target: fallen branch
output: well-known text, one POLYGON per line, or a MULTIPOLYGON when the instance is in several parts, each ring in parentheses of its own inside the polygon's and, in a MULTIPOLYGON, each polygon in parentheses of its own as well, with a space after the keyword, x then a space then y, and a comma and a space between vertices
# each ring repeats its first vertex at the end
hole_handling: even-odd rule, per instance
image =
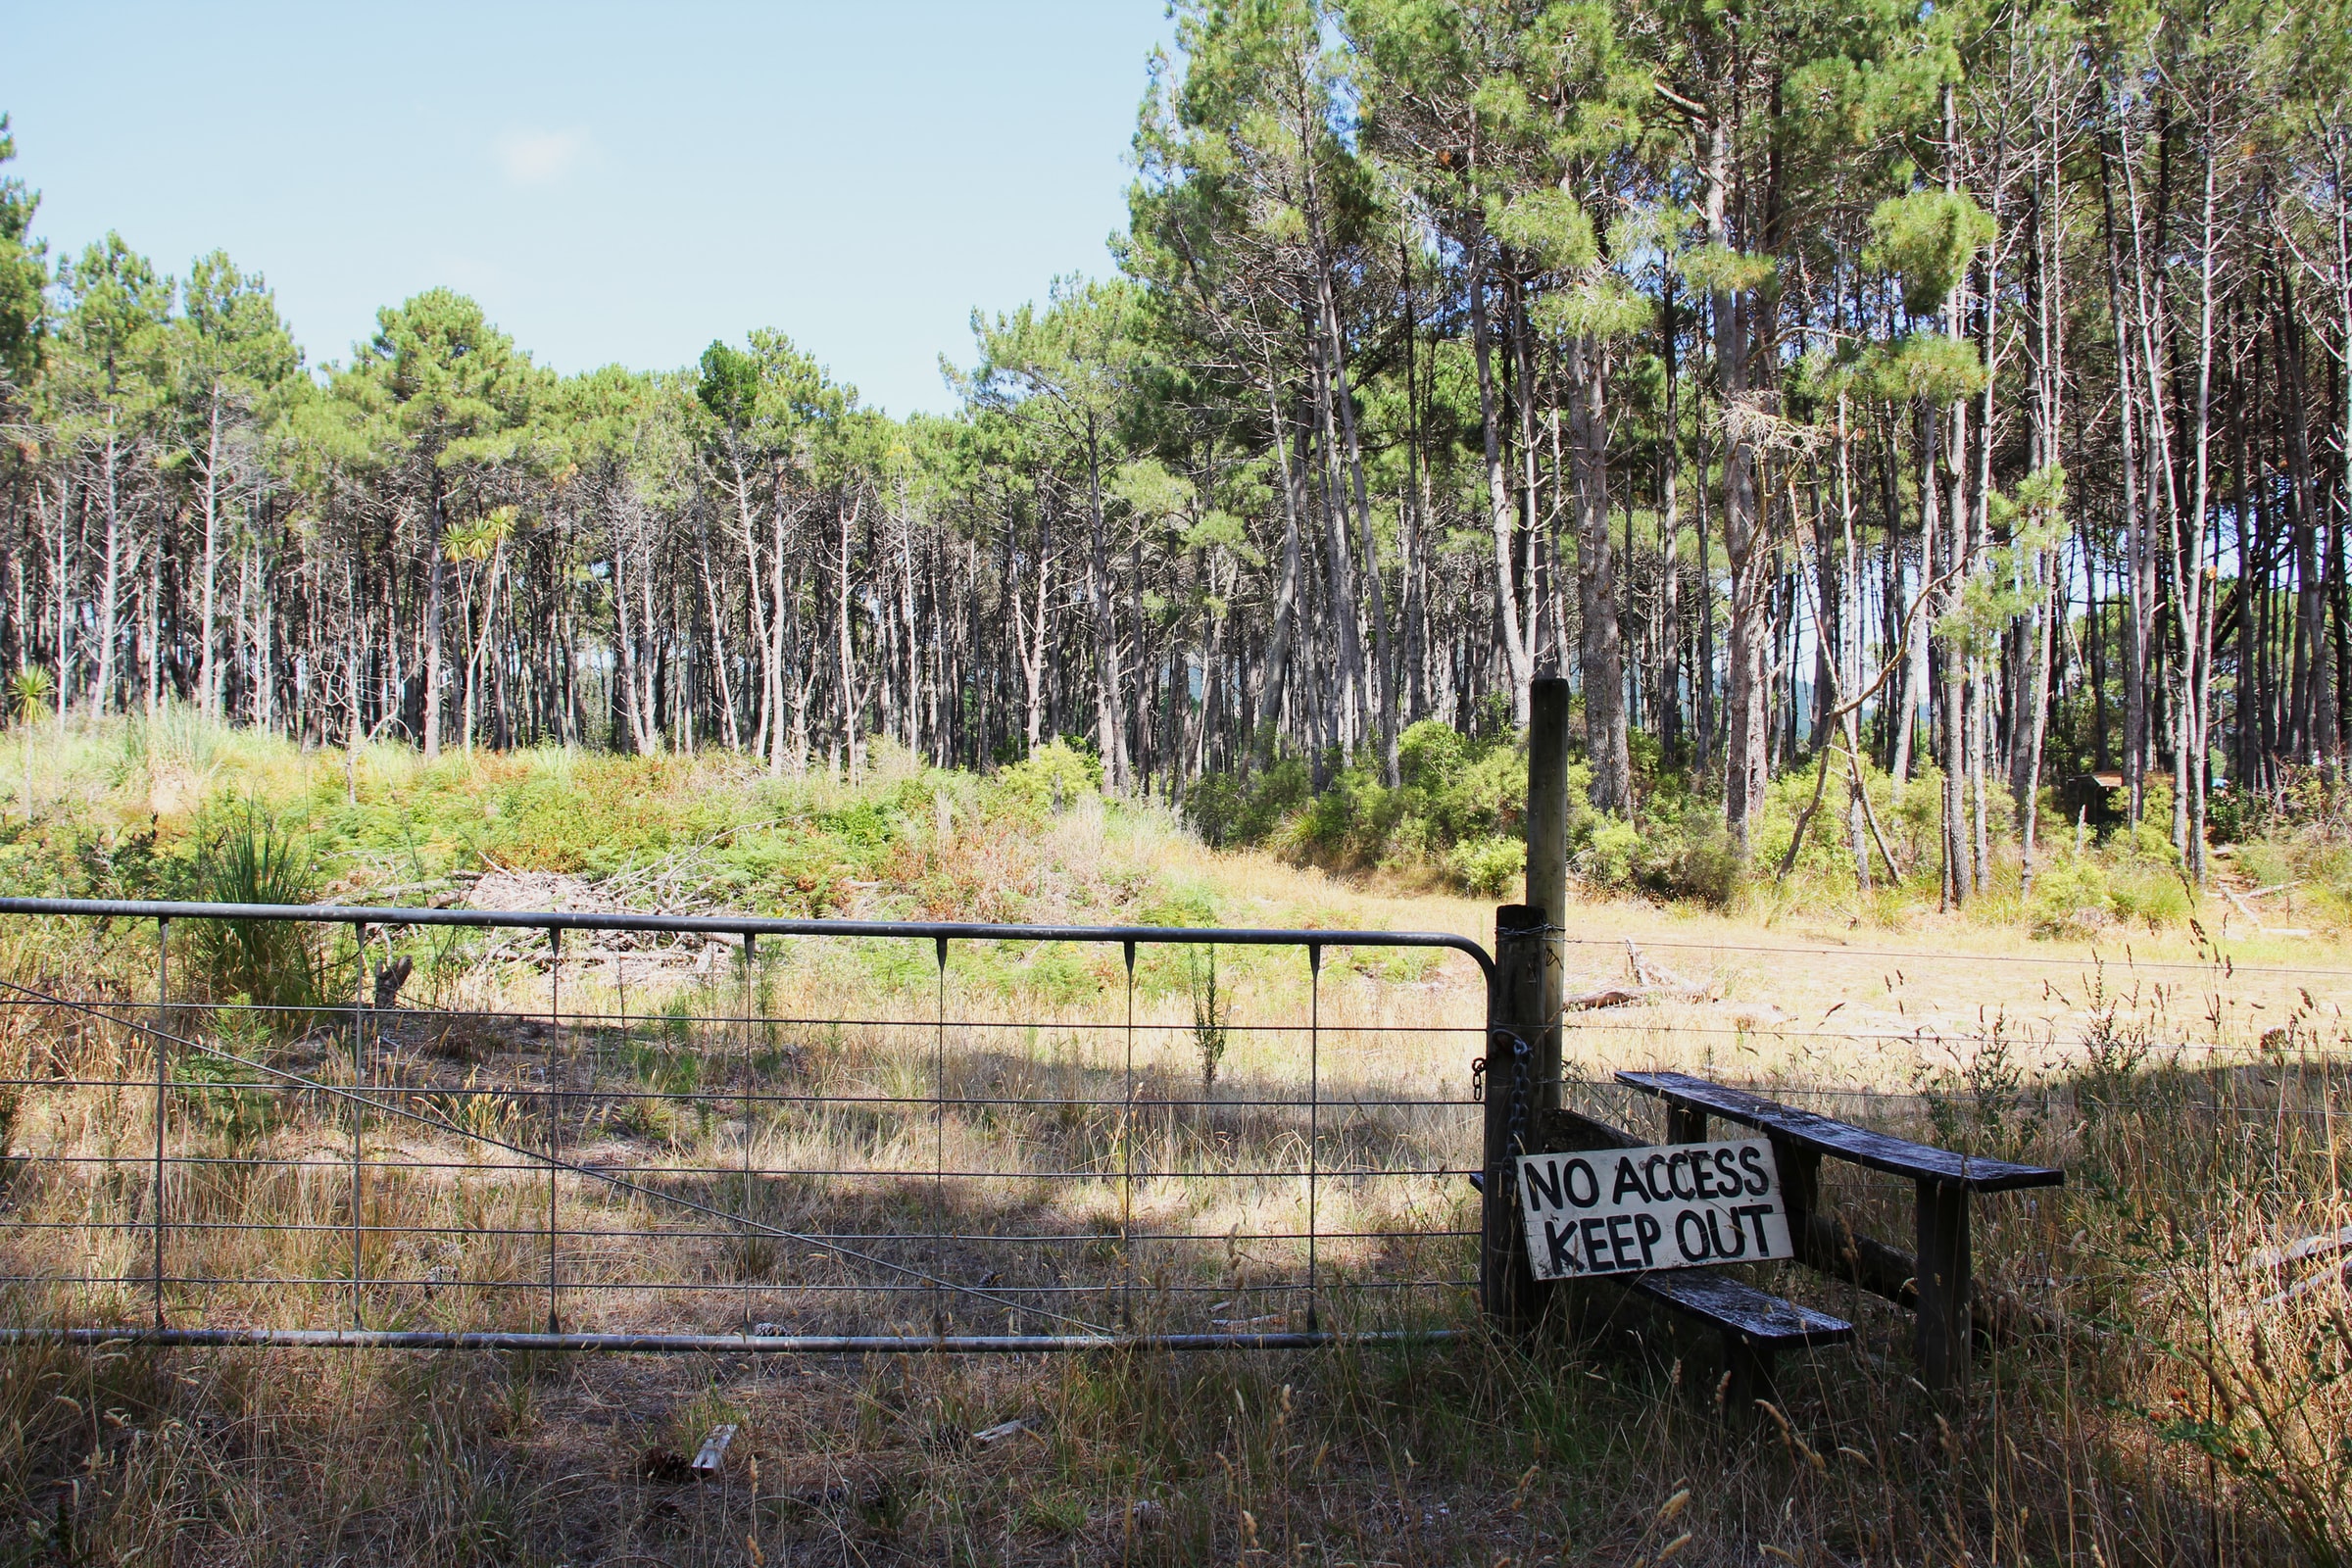
POLYGON ((1564 1012, 1642 1004, 1664 1001, 1708 1001, 1712 987, 1688 980, 1645 959, 1630 938, 1625 943, 1634 983, 1614 983, 1563 999, 1560 1010, 1564 1012))
MULTIPOLYGON (((1878 692, 1908 658, 1911 621, 1932 595, 1952 579, 1961 568, 1957 566, 1922 586, 1901 618, 1901 637, 1891 645, 1898 651, 1888 658, 1864 689, 1847 700, 1839 689, 1835 662, 1825 666, 1831 677, 1833 697, 1840 699, 1827 718, 1847 727, 1850 748, 1847 755, 1854 790, 1860 798, 1873 836, 1891 875, 1899 882, 1901 874, 1881 833, 1860 772, 1858 731, 1853 726, 1853 715, 1878 692)), ((1775 882, 1784 881, 1793 868, 1812 820, 1823 798, 1830 760, 1826 735, 1813 794, 1792 832, 1790 842, 1775 873, 1775 882)), ((1811 580, 1799 572, 1800 585, 1804 588, 1817 626, 1823 623, 1819 604, 1814 601, 1811 580)))
POLYGON ((1644 958, 1631 938, 1625 940, 1631 972, 1635 980, 1643 986, 1655 988, 1660 987, 1702 992, 1707 989, 1644 958))
MULTIPOLYGON (((2256 932, 2261 935, 2290 937, 2308 937, 2312 932, 2307 928, 2269 927, 2265 925, 2241 896, 2228 889, 2221 889, 2223 894, 2254 927, 2256 932)), ((2260 891, 2251 896, 2260 896, 2265 892, 2274 892, 2294 885, 2290 883, 2260 891)))
POLYGON ((2278 1306, 2332 1284, 2342 1285, 2348 1294, 2352 1294, 2352 1263, 2346 1263, 2317 1274, 2265 1298, 2259 1303, 2266 1307, 2278 1306))
POLYGON ((2314 1258, 2352 1251, 2352 1226, 2331 1233, 2319 1233, 2278 1248, 2262 1250, 2245 1257, 2242 1266, 2249 1269, 2277 1269, 2314 1258))
POLYGON ((1577 1011, 1643 1004, 1651 1000, 1651 993, 1646 988, 1629 985, 1609 985, 1596 990, 1563 999, 1562 1011, 1577 1011))

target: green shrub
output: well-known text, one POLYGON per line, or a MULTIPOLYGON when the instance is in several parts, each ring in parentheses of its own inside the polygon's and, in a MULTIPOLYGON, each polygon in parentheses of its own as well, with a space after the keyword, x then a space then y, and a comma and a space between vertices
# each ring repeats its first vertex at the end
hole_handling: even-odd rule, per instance
POLYGON ((2260 793, 2223 783, 2208 795, 2206 817, 2209 839, 2217 845, 2244 843, 2258 838, 2269 825, 2270 813, 2267 799, 2260 793))
POLYGON ((1589 881, 1607 887, 1623 887, 1631 882, 1644 845, 1642 832, 1630 820, 1612 816, 1600 818, 1573 858, 1580 875, 1589 881))
POLYGON ((249 1144, 269 1131, 277 1118, 281 1101, 269 1085, 262 1084, 259 1073, 239 1061, 189 1052, 172 1063, 171 1076, 177 1085, 176 1102, 193 1112, 200 1125, 233 1147, 249 1144))
POLYGON ((1390 789, 1368 762, 1341 768, 1320 793, 1312 790, 1303 762, 1294 759, 1278 764, 1243 796, 1227 783, 1197 792, 1188 805, 1195 821, 1212 842, 1263 843, 1290 858, 1334 866, 1427 867, 1472 889, 1494 884, 1499 853, 1491 841, 1518 837, 1525 808, 1525 756, 1515 738, 1465 736, 1438 719, 1413 723, 1399 738, 1398 785, 1390 789), (1484 881, 1473 883, 1469 867, 1484 881))
POLYGON ((1465 759, 1467 746, 1462 736, 1441 720, 1423 719, 1408 726, 1398 739, 1400 780, 1407 787, 1425 789, 1441 787, 1458 773, 1465 759))
MULTIPOLYGON (((1404 790, 1388 790, 1371 769, 1351 766, 1337 773, 1323 791, 1314 795, 1279 826, 1268 842, 1280 853, 1298 860, 1344 866, 1387 863, 1393 859, 1390 843, 1410 813, 1412 800, 1404 790)), ((1422 836, 1406 829, 1411 838, 1422 836)))
POLYGON ((2110 876, 2110 900, 2115 912, 2124 919, 2143 921, 2152 929, 2184 923, 2195 911, 2190 891, 2177 872, 2154 868, 2141 861, 2121 866, 2110 876))
POLYGON ((1640 882, 1667 897, 1691 899, 1718 907, 1729 905, 1741 884, 1743 870, 1719 809, 1707 802, 1688 801, 1677 812, 1655 811, 1642 823, 1642 858, 1640 882))
MULTIPOLYGON (((1511 737, 1496 741, 1462 741, 1460 751, 1447 755, 1438 748, 1420 778, 1403 780, 1405 815, 1427 818, 1439 843, 1452 844, 1473 837, 1520 830, 1526 808, 1526 760, 1524 749, 1511 737)), ((1446 727, 1437 720, 1424 720, 1407 731, 1446 727)), ((1572 778, 1572 808, 1583 801, 1583 793, 1572 778)))
POLYGON ((998 800, 1016 808, 1033 813, 1064 808, 1088 795, 1100 794, 1103 774, 1100 760, 1070 745, 1065 739, 1057 738, 1034 748, 1026 759, 998 770, 994 782, 998 800))
POLYGON ((1446 856, 1446 868, 1468 892, 1483 897, 1497 897, 1506 893, 1512 884, 1525 876, 1526 849, 1522 839, 1490 834, 1456 844, 1446 856))
POLYGON ((1262 770, 1239 773, 1206 772, 1187 788, 1182 805, 1184 814, 1206 843, 1219 847, 1265 842, 1283 821, 1313 795, 1307 764, 1295 756, 1284 756, 1262 770))
POLYGON ((2120 828, 2109 842, 2111 857, 2121 865, 2160 868, 2178 872, 2182 864, 2180 853, 2169 839, 2169 812, 2160 820, 2152 814, 2135 827, 2120 828))
POLYGON ((1231 773, 1207 772, 1187 785, 1180 804, 1183 813, 1204 842, 1215 848, 1232 843, 1250 801, 1250 788, 1244 779, 1231 773))
POLYGON ((1195 883, 1184 882, 1163 888, 1156 896, 1141 904, 1136 912, 1137 922, 1150 926, 1193 928, 1214 926, 1217 922, 1217 913, 1212 893, 1208 888, 1195 883))
POLYGON ((2152 929, 2185 922, 2194 912, 2194 899, 2184 878, 2181 857, 2168 836, 2169 814, 2160 817, 2151 811, 2138 826, 2116 830, 2107 846, 2107 878, 2110 906, 2120 919, 2143 921, 2152 929))
POLYGON ((2029 909, 2033 933, 2042 938, 2086 934, 2104 924, 2113 909, 2106 874, 2093 858, 2067 851, 2052 858, 2037 870, 2029 909))
MULTIPOLYGON (((260 1007, 302 1008, 318 1004, 325 990, 318 926, 297 921, 232 919, 192 921, 187 941, 195 980, 209 999, 221 1001, 241 997, 260 1007)), ((308 842, 282 823, 260 802, 250 799, 209 811, 198 822, 194 890, 199 901, 218 904, 307 905, 316 901, 321 885, 320 869, 308 842)))
POLYGON ((1220 992, 1216 948, 1211 943, 1203 950, 1188 948, 1185 952, 1188 985, 1192 1000, 1194 1037, 1200 1064, 1203 1095, 1213 1090, 1218 1071, 1230 1044, 1230 988, 1220 992))

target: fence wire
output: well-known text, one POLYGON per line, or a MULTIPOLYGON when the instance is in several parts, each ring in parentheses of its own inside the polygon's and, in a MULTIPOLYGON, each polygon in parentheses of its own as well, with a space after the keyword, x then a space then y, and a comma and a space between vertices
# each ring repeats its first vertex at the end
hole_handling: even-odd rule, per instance
POLYGON ((1484 1026, 1468 1004, 1404 1020, 1353 1006, 1326 1018, 1326 955, 1454 949, 1487 965, 1477 945, 1446 935, 747 921, 477 911, 318 909, 0 901, 0 915, 157 924, 154 996, 79 994, 58 979, 0 981, 8 1132, 0 1148, 0 1339, 142 1337, 167 1343, 710 1350, 1045 1350, 1122 1344, 1249 1348, 1451 1331, 1474 1298, 1479 1112, 1468 1092, 1484 1026), (199 921, 308 923, 341 931, 335 998, 290 1004, 172 990, 172 955, 199 921), (539 1006, 404 1004, 377 985, 392 956, 385 933, 439 925, 547 932, 539 1006), (1107 981, 1026 1013, 984 985, 954 985, 957 944, 1037 957, 1049 944, 1108 954, 1107 981), (1251 1021, 1137 955, 1249 953, 1255 971, 1304 982, 1307 1021, 1251 1021), (582 927, 730 940, 730 961, 660 976, 564 956, 562 933, 582 927))

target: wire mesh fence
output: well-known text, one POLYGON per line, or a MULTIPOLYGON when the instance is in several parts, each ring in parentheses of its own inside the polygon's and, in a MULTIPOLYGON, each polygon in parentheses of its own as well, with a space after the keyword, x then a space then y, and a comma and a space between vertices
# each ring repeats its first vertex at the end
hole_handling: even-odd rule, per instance
POLYGON ((377 910, 1 901, 0 916, 153 924, 153 990, 24 977, 0 983, 8 1045, 0 1230, 0 1318, 10 1332, 223 1343, 697 1348, 1019 1350, 1135 1341, 1199 1347, 1314 1345, 1344 1336, 1446 1332, 1473 1300, 1480 1118, 1469 1090, 1483 1020, 1326 1003, 1333 965, 1487 957, 1475 944, 1446 935, 727 920, 462 910, 377 910), (195 934, 275 921, 312 928, 315 995, 295 1004, 172 984, 172 961, 195 934), (478 932, 524 980, 494 998, 403 1004, 395 943, 434 929, 478 932), (1237 1014, 1230 977, 1288 964, 1304 987, 1304 1018, 1237 1014), (993 983, 1044 969, 1051 988, 993 983))

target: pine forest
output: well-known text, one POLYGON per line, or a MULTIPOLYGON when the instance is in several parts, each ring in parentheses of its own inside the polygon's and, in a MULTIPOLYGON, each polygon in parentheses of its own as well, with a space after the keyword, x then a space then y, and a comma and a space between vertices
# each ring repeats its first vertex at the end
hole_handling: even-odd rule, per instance
POLYGON ((132 714, 174 704, 328 752, 393 739, 437 754, 553 744, 638 754, 726 749, 780 773, 856 776, 882 742, 940 765, 989 770, 1064 737, 1124 796, 1166 802, 1215 843, 1289 833, 1345 859, 1419 854, 1500 890, 1474 822, 1397 820, 1393 803, 1433 765, 1509 740, 1542 674, 1572 681, 1588 858, 1673 887, 1813 858, 1863 886, 1917 875, 1959 906, 2112 814, 2202 874, 2215 833, 2289 810, 2344 768, 2352 667, 2352 20, 2339 2, 1896 5, 1885 0, 1187 0, 1142 81, 1115 270, 973 311, 971 344, 942 361, 957 412, 892 418, 793 344, 798 299, 684 368, 552 374, 462 294, 437 287, 382 309, 366 342, 298 345, 280 319, 259 257, 149 258, 121 236, 55 258, 32 235, 39 195, 13 179, 0 194, 0 658, 18 713, 132 714))

